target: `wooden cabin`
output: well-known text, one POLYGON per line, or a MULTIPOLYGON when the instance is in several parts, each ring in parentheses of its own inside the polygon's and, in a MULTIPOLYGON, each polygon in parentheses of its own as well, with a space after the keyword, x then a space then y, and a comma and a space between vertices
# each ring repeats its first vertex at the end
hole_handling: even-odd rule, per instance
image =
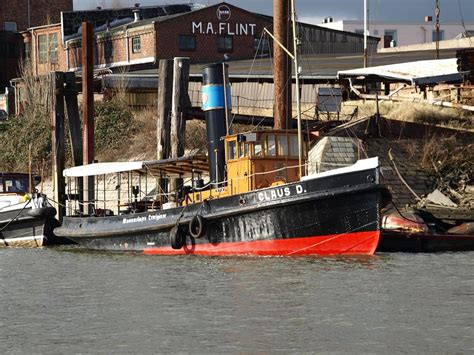
MULTIPOLYGON (((299 179, 298 172, 298 137, 296 130, 266 130, 255 132, 234 134, 225 137, 225 150, 226 180, 219 183, 220 187, 199 191, 195 190, 188 195, 188 203, 199 202, 212 197, 221 197, 243 193, 254 190, 296 181, 299 179)), ((303 143, 303 160, 307 154, 307 144, 303 143)))

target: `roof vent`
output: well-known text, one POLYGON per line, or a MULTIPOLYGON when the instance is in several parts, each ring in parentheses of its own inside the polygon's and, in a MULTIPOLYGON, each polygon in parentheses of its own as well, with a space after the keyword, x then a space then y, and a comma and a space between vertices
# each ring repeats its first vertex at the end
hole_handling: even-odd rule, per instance
POLYGON ((134 18, 134 22, 140 21, 140 9, 138 8, 134 8, 136 9, 133 9, 134 18))

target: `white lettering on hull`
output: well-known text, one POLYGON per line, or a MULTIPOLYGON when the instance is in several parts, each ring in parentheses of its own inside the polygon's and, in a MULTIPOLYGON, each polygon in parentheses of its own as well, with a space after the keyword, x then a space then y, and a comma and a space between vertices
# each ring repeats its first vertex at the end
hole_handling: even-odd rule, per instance
POLYGON ((294 189, 289 187, 284 187, 263 191, 257 193, 257 197, 258 201, 262 202, 267 201, 271 201, 283 198, 284 197, 288 197, 292 195, 305 193, 306 191, 303 187, 302 185, 295 185, 294 189))
POLYGON ((131 218, 123 218, 122 221, 123 224, 136 223, 141 223, 147 221, 158 221, 164 218, 166 218, 166 214, 152 214, 154 215, 142 216, 131 218))

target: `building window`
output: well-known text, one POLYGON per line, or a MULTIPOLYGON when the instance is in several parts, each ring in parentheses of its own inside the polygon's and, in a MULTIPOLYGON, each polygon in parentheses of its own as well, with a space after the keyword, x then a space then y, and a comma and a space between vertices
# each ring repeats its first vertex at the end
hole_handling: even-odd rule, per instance
POLYGON ((179 35, 179 49, 183 51, 195 51, 196 49, 196 40, 194 35, 179 35))
POLYGON ((385 30, 384 33, 384 48, 392 47, 396 47, 397 45, 397 31, 395 30, 385 30))
POLYGON ((49 51, 49 58, 50 62, 57 62, 58 58, 58 38, 57 33, 52 33, 48 35, 48 39, 49 45, 48 43, 49 51))
POLYGON ((38 60, 40 64, 46 63, 47 62, 48 50, 47 39, 47 35, 39 35, 38 38, 38 60))
POLYGON ((104 42, 104 56, 106 61, 109 60, 111 60, 113 55, 113 44, 112 40, 107 40, 109 41, 104 42))
POLYGON ((217 43, 218 51, 221 52, 232 52, 233 50, 233 37, 229 36, 219 36, 217 39, 217 43))
MULTIPOLYGON (((439 33, 438 40, 441 41, 445 39, 444 34, 444 30, 439 30, 439 33)), ((437 34, 436 30, 433 30, 432 33, 432 40, 433 42, 437 41, 437 34)))
POLYGON ((6 22, 8 21, 4 22, 4 30, 6 31, 15 32, 19 31, 17 29, 17 23, 15 22, 6 22))
POLYGON ((31 44, 32 43, 28 42, 24 44, 24 57, 26 61, 29 61, 31 58, 31 44))
POLYGON ((141 51, 141 37, 137 36, 132 38, 132 52, 135 53, 140 53, 141 51))

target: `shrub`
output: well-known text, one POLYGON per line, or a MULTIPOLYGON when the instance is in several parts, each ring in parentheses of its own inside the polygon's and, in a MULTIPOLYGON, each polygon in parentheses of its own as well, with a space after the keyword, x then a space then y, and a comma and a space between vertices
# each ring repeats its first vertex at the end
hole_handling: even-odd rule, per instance
POLYGON ((107 102, 95 102, 95 125, 94 129, 95 147, 98 154, 109 149, 116 149, 126 142, 126 139, 132 135, 136 130, 136 126, 134 121, 132 112, 128 106, 122 101, 117 98, 107 102))

